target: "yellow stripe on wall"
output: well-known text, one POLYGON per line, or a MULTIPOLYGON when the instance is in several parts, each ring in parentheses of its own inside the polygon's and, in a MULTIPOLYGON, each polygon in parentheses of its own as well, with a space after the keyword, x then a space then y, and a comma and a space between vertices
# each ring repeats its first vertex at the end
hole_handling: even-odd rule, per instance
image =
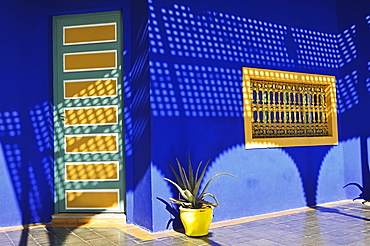
POLYGON ((97 107, 81 108, 65 109, 65 126, 71 125, 69 126, 78 125, 88 125, 111 124, 117 124, 117 106, 111 106, 109 107, 97 107))
POLYGON ((65 98, 75 98, 92 97, 113 96, 117 96, 117 81, 114 77, 109 79, 90 80, 78 81, 65 81, 64 88, 65 98))
POLYGON ((67 72, 81 71, 90 70, 95 70, 116 69, 116 51, 107 51, 105 52, 94 52, 76 53, 72 53, 64 54, 64 71, 67 72))
POLYGON ((99 209, 118 208, 119 200, 119 195, 118 190, 66 190, 66 209, 99 209))
POLYGON ((74 163, 66 163, 66 170, 65 168, 66 176, 66 181, 78 181, 101 180, 118 180, 118 162, 112 162, 110 163, 78 163, 80 164, 74 163))
POLYGON ((64 45, 78 44, 91 43, 96 43, 116 41, 116 23, 110 23, 112 24, 102 25, 77 26, 67 27, 64 28, 64 45))
POLYGON ((73 135, 75 136, 67 135, 65 137, 65 147, 66 153, 71 153, 71 154, 75 153, 104 152, 118 152, 117 138, 117 134, 111 135, 73 135))

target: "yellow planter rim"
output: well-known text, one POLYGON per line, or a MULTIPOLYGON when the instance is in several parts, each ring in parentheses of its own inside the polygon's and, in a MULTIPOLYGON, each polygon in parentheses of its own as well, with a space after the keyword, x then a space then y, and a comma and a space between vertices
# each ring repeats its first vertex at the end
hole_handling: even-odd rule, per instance
POLYGON ((180 205, 179 209, 185 211, 191 212, 192 211, 197 211, 199 212, 201 210, 209 210, 209 209, 213 210, 213 207, 209 207, 196 209, 190 208, 185 208, 181 206, 180 205))

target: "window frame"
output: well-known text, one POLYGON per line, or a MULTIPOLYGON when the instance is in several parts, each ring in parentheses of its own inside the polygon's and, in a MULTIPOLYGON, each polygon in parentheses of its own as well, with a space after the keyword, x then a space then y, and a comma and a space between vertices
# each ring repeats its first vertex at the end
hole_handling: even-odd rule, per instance
POLYGON ((337 110, 336 105, 336 80, 335 76, 314 74, 293 72, 245 67, 242 68, 243 92, 244 129, 245 139, 245 149, 267 148, 282 147, 305 146, 334 145, 338 144, 337 110), (318 85, 326 85, 325 96, 326 94, 326 113, 328 129, 328 136, 312 136, 274 137, 253 137, 252 127, 254 119, 254 113, 252 108, 253 98, 253 91, 251 87, 251 80, 260 80, 271 81, 279 83, 318 85))

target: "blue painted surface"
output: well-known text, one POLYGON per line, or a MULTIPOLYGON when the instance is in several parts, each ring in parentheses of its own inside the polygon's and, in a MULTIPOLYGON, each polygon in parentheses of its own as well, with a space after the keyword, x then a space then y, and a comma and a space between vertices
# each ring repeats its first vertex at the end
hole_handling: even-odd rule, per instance
MULTIPOLYGON (((19 210, 16 196, 16 192, 15 192, 12 184, 12 180, 10 176, 11 175, 6 164, 5 157, 3 152, 3 148, 0 149, 0 180, 2 181, 2 185, 0 187, 0 194, 6 194, 6 199, 1 199, 0 204, 1 208, 16 208, 16 211, 12 211, 9 209, 4 209, 0 216, 0 220, 3 226, 21 225, 22 223, 21 214, 19 210)), ((1 147, 3 146, 0 144, 1 147)))
POLYGON ((6 215, 8 219, 1 216, 0 226, 11 226, 50 221, 53 210, 53 196, 52 135, 51 115, 52 111, 49 78, 50 56, 49 52, 48 17, 39 7, 23 1, 11 1, 2 4, 0 19, 2 34, 0 53, 0 70, 1 74, 0 91, 0 152, 3 156, 1 167, 1 173, 8 172, 8 178, 0 179, 4 186, 0 198, 0 208, 2 215, 6 215))
MULTIPOLYGON (((369 154, 369 144, 368 140, 370 132, 370 128, 368 122, 369 117, 367 113, 370 100, 369 95, 369 81, 370 75, 369 71, 370 51, 368 44, 370 40, 369 23, 370 6, 367 1, 360 0, 352 4, 348 2, 340 0, 338 3, 338 29, 342 31, 345 27, 350 25, 354 27, 356 31, 354 41, 357 47, 358 57, 353 62, 349 63, 341 69, 341 76, 348 79, 349 75, 356 73, 355 79, 352 79, 352 89, 346 91, 346 101, 349 103, 346 111, 341 114, 342 118, 341 122, 342 134, 342 139, 348 139, 356 137, 359 144, 358 150, 360 158, 360 162, 354 162, 350 163, 361 170, 361 179, 356 182, 365 188, 365 194, 370 192, 369 154), (357 99, 355 102, 348 99, 356 93, 357 99)), ((350 187, 356 191, 354 198, 359 196, 360 192, 356 187, 350 187)))
MULTIPOLYGON (((226 3, 164 1, 160 3, 153 1, 150 10, 151 77, 152 135, 153 163, 157 168, 154 183, 160 182, 163 176, 173 177, 163 164, 169 161, 174 163, 177 156, 184 163, 189 153, 195 163, 212 158, 207 178, 221 172, 228 172, 238 176, 238 180, 228 177, 219 177, 211 184, 209 191, 220 199, 221 207, 215 209, 215 221, 237 218, 306 206, 312 206, 322 202, 336 201, 349 198, 342 187, 348 180, 360 180, 359 168, 345 164, 343 151, 349 144, 341 143, 337 146, 296 147, 275 149, 247 150, 243 148, 244 138, 241 81, 241 67, 247 66, 281 70, 336 75, 343 86, 338 107, 341 111, 349 110, 358 100, 354 94, 349 97, 344 95, 356 85, 356 73, 340 78, 340 69, 357 58, 356 45, 352 42, 356 32, 351 25, 339 33, 336 24, 335 1, 300 3, 295 2, 275 3, 232 1, 226 3)), ((160 204, 153 214, 154 218, 154 230, 163 230, 165 226, 171 228, 171 222, 176 223, 176 215, 173 211, 173 207, 162 201, 171 196, 177 196, 176 190, 167 183, 168 189, 159 188, 154 190, 160 204)))
POLYGON ((208 190, 219 199, 221 207, 215 209, 215 222, 356 197, 358 191, 351 188, 343 190, 342 186, 348 182, 370 183, 368 171, 368 135, 370 131, 366 113, 369 103, 370 59, 368 55, 370 6, 365 0, 348 5, 348 1, 248 1, 231 0, 225 1, 132 0, 128 1, 111 0, 103 1, 26 1, 16 0, 2 3, 0 22, 6 37, 2 39, 0 49, 0 141, 1 145, 0 174, 6 181, 0 197, 0 226, 49 222, 53 213, 53 191, 52 64, 52 16, 57 15, 122 10, 124 26, 124 48, 125 132, 127 187, 127 212, 128 220, 152 231, 157 231, 179 227, 175 206, 169 203, 168 197, 178 194, 162 177, 172 177, 166 162, 175 163, 175 156, 185 163, 189 152, 194 164, 212 158, 207 179, 220 172, 227 172, 237 175, 238 179, 225 176, 217 177, 208 190), (241 66, 333 75, 337 76, 339 127, 340 142, 338 146, 326 146, 247 150, 243 148, 244 137, 241 86, 241 66))

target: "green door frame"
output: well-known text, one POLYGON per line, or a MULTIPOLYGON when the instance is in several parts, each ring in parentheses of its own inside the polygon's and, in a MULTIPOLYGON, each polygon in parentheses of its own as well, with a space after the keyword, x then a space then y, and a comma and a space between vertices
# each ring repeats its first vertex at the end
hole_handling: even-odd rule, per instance
MULTIPOLYGON (((125 196, 126 192, 125 181, 124 141, 122 80, 122 16, 120 11, 88 14, 57 16, 53 19, 54 87, 54 144, 55 166, 55 213, 68 212, 125 212, 125 196), (89 27, 89 25, 106 25, 115 23, 116 31, 116 40, 88 42, 67 43, 63 36, 65 32, 63 27, 73 28, 77 27, 89 27), (67 125, 66 111, 75 109, 82 113, 84 108, 97 109, 102 108, 115 108, 117 115, 117 123, 101 124, 97 123, 85 124, 83 120, 81 124, 67 125), (65 147, 70 138, 75 137, 80 139, 86 136, 105 135, 114 135, 117 142, 117 147, 116 151, 97 149, 91 151, 71 152, 65 147), (111 51, 115 54, 116 60, 115 66, 98 68, 83 67, 73 70, 68 68, 67 61, 68 54, 103 54, 111 51), (77 166, 67 166, 78 173, 77 168, 85 165, 91 165, 86 170, 92 167, 107 167, 109 163, 111 167, 118 162, 118 177, 110 179, 102 176, 95 170, 94 178, 87 178, 67 179, 66 163, 77 166), (88 95, 70 97, 66 96, 66 84, 72 82, 76 84, 80 82, 93 81, 98 81, 86 88, 92 88, 88 95), (109 194, 118 193, 116 205, 109 206, 102 201, 102 205, 97 205, 95 200, 101 193, 103 198, 110 199, 109 194), (108 90, 107 83, 104 88, 97 84, 107 80, 116 81, 116 94, 103 94, 108 90), (93 200, 86 207, 74 202, 80 198, 93 200)), ((84 62, 89 63, 89 59, 84 62)))

